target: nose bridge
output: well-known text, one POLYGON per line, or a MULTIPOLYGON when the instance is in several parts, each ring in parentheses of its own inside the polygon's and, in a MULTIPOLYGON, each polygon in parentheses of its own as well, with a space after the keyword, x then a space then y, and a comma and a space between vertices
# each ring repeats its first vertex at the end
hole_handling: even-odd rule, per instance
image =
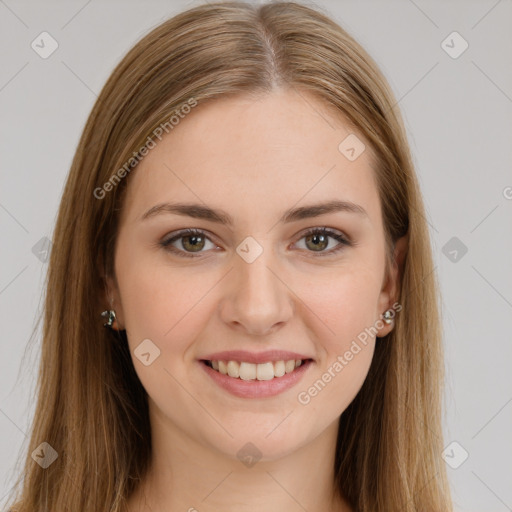
MULTIPOLYGON (((245 289, 250 296, 257 301, 260 299, 267 301, 278 293, 277 286, 277 280, 273 272, 269 269, 275 267, 275 257, 272 256, 270 248, 267 248, 263 253, 250 263, 242 259, 237 264, 235 269, 240 280, 240 287, 237 289, 243 293, 245 289)), ((245 295, 242 293, 241 296, 245 295)))
POLYGON ((276 325, 289 319, 292 313, 291 297, 288 289, 279 278, 279 265, 275 253, 270 246, 267 238, 267 243, 257 242, 249 237, 238 246, 232 273, 232 286, 227 299, 230 303, 224 318, 226 322, 241 324, 249 332, 263 334, 276 325))

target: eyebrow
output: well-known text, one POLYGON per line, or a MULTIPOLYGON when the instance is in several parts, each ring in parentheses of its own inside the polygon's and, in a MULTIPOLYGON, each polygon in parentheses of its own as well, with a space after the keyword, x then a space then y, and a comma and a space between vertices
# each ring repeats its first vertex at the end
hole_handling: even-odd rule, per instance
MULTIPOLYGON (((142 221, 163 213, 187 216, 199 219, 207 220, 232 227, 234 223, 232 217, 226 212, 222 210, 216 210, 202 204, 196 203, 161 203, 152 207, 139 218, 142 221)), ((289 223, 330 213, 341 212, 355 213, 364 217, 369 218, 367 212, 362 206, 348 201, 336 200, 332 200, 322 203, 294 208, 285 211, 279 221, 281 223, 289 223)))

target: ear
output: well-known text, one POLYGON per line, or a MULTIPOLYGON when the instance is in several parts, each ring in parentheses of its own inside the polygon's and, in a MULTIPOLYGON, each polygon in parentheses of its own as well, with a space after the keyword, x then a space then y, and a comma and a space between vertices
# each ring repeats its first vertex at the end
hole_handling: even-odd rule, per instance
MULTIPOLYGON (((389 272, 386 273, 385 280, 379 298, 377 316, 380 320, 382 314, 387 310, 392 308, 392 305, 398 300, 403 273, 405 259, 408 248, 408 234, 398 239, 394 247, 393 258, 389 272)), ((393 323, 387 324, 383 322, 384 326, 378 331, 377 337, 385 337, 393 328, 393 323)))
POLYGON ((101 279, 102 283, 101 290, 102 290, 101 297, 101 305, 102 311, 113 309, 116 315, 116 319, 112 327, 115 330, 123 330, 125 325, 122 304, 116 277, 108 274, 106 272, 102 272, 101 279))

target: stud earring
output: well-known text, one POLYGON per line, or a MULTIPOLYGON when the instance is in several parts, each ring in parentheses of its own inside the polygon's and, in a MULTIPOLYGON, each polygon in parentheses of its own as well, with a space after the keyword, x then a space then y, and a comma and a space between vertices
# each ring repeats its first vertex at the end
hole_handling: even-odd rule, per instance
POLYGON ((116 315, 114 310, 106 310, 101 313, 101 317, 107 318, 107 322, 105 324, 104 322, 104 327, 108 327, 112 330, 118 330, 117 328, 116 315))
POLYGON ((107 323, 104 323, 104 327, 108 327, 110 330, 119 331, 118 323, 117 322, 115 310, 113 308, 114 299, 112 297, 110 300, 110 309, 106 310, 101 313, 101 316, 107 319, 107 323))
POLYGON ((393 317, 394 317, 392 309, 388 309, 388 310, 384 312, 383 317, 384 322, 389 325, 393 322, 393 317))

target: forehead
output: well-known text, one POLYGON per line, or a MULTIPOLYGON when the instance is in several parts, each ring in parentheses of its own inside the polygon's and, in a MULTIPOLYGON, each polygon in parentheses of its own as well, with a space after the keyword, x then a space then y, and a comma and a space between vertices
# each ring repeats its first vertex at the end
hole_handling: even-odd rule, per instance
POLYGON ((340 150, 340 143, 356 132, 341 115, 337 115, 314 97, 304 92, 278 90, 269 94, 215 99, 195 107, 161 141, 155 140, 156 144, 128 177, 129 182, 123 216, 132 220, 159 202, 182 200, 192 200, 230 211, 236 216, 268 215, 269 221, 286 208, 301 202, 308 203, 324 201, 328 199, 342 199, 362 204, 373 223, 380 219, 379 200, 372 167, 373 157, 369 146, 358 133, 357 138, 367 147, 356 159, 351 161, 340 150))

